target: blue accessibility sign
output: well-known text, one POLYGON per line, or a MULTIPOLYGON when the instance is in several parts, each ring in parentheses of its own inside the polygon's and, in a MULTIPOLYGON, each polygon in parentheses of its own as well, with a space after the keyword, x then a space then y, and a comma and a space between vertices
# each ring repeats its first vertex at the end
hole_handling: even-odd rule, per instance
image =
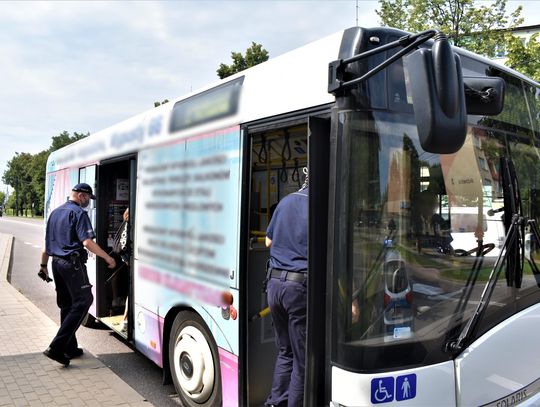
POLYGON ((388 403, 394 400, 394 377, 381 377, 372 379, 371 384, 371 400, 372 404, 388 403))
POLYGON ((371 381, 371 404, 377 404, 388 403, 394 401, 402 401, 412 399, 416 397, 416 389, 417 379, 416 374, 409 374, 407 375, 397 376, 397 378, 391 377, 383 377, 373 378, 371 381))
POLYGON ((396 388, 395 390, 396 400, 399 401, 415 398, 416 394, 416 374, 410 374, 408 375, 398 376, 396 380, 396 388))

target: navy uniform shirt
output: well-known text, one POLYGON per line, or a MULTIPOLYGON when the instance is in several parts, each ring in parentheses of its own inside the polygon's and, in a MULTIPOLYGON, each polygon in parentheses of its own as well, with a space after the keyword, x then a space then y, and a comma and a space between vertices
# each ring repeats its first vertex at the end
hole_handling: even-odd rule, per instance
POLYGON ((290 194, 280 201, 273 215, 265 235, 272 240, 272 244, 270 248, 270 268, 292 271, 307 271, 308 224, 308 188, 290 194))
POLYGON ((66 256, 76 251, 80 251, 83 247, 82 242, 87 239, 91 239, 95 238, 95 234, 89 218, 87 212, 75 202, 68 201, 52 211, 47 222, 46 234, 45 238, 46 242, 46 252, 51 256, 66 256))

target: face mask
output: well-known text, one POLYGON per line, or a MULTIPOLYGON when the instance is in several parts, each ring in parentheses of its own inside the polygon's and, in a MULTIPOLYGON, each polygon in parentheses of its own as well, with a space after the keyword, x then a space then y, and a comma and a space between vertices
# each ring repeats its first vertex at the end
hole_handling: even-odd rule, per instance
POLYGON ((90 198, 86 198, 85 196, 85 200, 82 202, 81 202, 80 206, 83 208, 89 207, 88 206, 90 202, 90 198))

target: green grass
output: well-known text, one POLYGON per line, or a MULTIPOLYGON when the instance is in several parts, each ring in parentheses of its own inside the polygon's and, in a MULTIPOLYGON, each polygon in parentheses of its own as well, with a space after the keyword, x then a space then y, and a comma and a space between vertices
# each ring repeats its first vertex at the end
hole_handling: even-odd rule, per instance
MULTIPOLYGON (((466 281, 469 277, 472 270, 472 266, 468 268, 458 269, 449 269, 441 271, 441 276, 446 279, 457 281, 466 281)), ((477 281, 481 281, 483 282, 487 281, 492 270, 492 267, 483 267, 478 274, 477 281)), ((505 271, 501 271, 502 274, 505 271)))
MULTIPOLYGON (((23 211, 23 212, 22 216, 18 216, 18 217, 32 219, 43 219, 43 217, 42 215, 38 216, 36 215, 32 216, 30 213, 30 211, 27 211, 28 214, 26 216, 26 211, 23 211)), ((10 208, 3 210, 3 216, 12 217, 16 217, 14 213, 15 213, 15 210, 10 208)))

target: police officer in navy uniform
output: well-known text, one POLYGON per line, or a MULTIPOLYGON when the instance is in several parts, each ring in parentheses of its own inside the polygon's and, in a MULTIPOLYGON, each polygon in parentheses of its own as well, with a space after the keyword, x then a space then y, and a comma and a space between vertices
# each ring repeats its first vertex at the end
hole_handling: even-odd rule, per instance
POLYGON ((68 201, 51 212, 47 223, 45 241, 45 250, 42 254, 39 275, 45 280, 49 278, 47 263, 52 256, 52 269, 57 295, 57 303, 60 310, 61 324, 55 337, 44 352, 45 356, 67 366, 72 358, 80 356, 84 353, 78 346, 75 334, 93 301, 93 297, 85 263, 88 256, 85 248, 105 260, 109 268, 114 268, 116 264, 114 259, 103 250, 94 241, 95 235, 88 214, 84 209, 88 206, 90 199, 96 199, 90 186, 85 183, 79 183, 73 187, 68 201))
POLYGON ((308 178, 299 191, 290 194, 280 201, 273 215, 266 232, 266 246, 270 248, 270 255, 267 285, 267 296, 275 331, 278 354, 275 366, 271 392, 266 402, 266 406, 287 406, 294 407, 303 406, 304 384, 307 294, 308 204, 308 178))

